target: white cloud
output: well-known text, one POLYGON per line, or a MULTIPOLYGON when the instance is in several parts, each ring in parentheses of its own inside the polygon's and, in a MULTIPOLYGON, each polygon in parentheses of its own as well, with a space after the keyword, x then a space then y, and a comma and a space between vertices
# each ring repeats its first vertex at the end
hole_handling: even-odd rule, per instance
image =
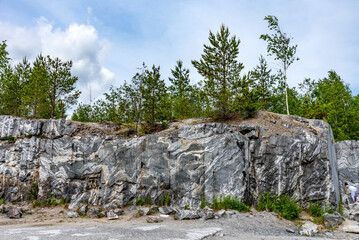
POLYGON ((108 51, 111 46, 109 42, 103 39, 99 39, 96 29, 93 26, 74 23, 69 25, 66 29, 55 28, 53 24, 43 17, 38 19, 35 25, 29 28, 14 26, 7 23, 0 22, 0 35, 4 37, 7 41, 9 54, 14 63, 21 61, 24 56, 33 61, 38 54, 49 55, 53 57, 58 57, 64 61, 73 60, 72 74, 79 77, 77 84, 77 88, 83 92, 79 100, 88 104, 89 101, 89 88, 91 88, 92 94, 92 98, 99 98, 104 92, 108 90, 110 85, 114 83, 115 75, 111 71, 104 67, 103 63, 108 51))

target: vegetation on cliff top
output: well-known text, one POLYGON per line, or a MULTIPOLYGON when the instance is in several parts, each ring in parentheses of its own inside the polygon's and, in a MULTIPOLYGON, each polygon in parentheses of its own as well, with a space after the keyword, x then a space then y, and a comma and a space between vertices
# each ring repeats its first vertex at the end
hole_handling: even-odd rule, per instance
MULTIPOLYGON (((297 45, 292 45, 292 39, 279 26, 279 20, 274 16, 267 16, 263 19, 268 22, 270 34, 263 34, 259 37, 267 43, 267 54, 280 64, 280 69, 270 69, 265 58, 260 55, 258 66, 243 73, 244 65, 238 61, 240 40, 236 35, 232 35, 226 26, 222 25, 217 33, 209 32, 208 44, 204 44, 203 53, 198 60, 193 60, 192 64, 203 78, 203 82, 193 79, 197 84, 191 84, 190 71, 180 59, 171 71, 172 75, 169 79, 171 86, 166 86, 165 81, 161 76, 160 66, 147 67, 145 62, 131 80, 117 87, 111 87, 108 93, 104 93, 104 98, 88 104, 80 103, 75 110, 72 119, 77 121, 90 122, 110 121, 120 123, 130 123, 135 125, 135 131, 146 128, 146 132, 151 132, 154 128, 155 122, 164 122, 171 120, 198 117, 208 117, 225 119, 237 112, 244 118, 253 116, 254 110, 259 110, 297 115, 307 118, 322 119, 328 122, 332 127, 336 140, 359 139, 359 95, 353 96, 349 87, 334 70, 329 70, 327 76, 317 80, 307 78, 297 87, 290 87, 287 83, 287 68, 299 59, 296 55, 297 45)), ((45 118, 66 118, 66 111, 77 103, 80 92, 74 88, 78 78, 71 75, 72 61, 64 62, 58 58, 45 57, 40 54, 32 64, 26 58, 14 66, 10 64, 6 41, 0 42, 0 114, 26 117, 45 118)))

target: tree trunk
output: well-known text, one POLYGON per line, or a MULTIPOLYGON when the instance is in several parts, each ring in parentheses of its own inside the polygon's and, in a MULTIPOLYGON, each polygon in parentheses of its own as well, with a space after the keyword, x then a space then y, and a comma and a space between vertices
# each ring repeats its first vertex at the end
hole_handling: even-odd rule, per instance
POLYGON ((285 87, 286 103, 287 115, 290 115, 289 111, 288 100, 287 85, 287 77, 286 73, 287 65, 285 60, 284 62, 284 73, 285 83, 285 87))

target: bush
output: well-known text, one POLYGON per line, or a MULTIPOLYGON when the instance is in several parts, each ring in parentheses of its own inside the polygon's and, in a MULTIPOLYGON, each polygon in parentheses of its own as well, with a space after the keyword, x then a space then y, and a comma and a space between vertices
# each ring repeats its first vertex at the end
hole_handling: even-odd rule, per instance
POLYGON ((314 203, 309 203, 308 212, 312 217, 319 217, 323 216, 324 212, 322 209, 321 205, 319 203, 313 204, 314 203))
POLYGON ((281 213, 282 217, 289 220, 293 220, 298 219, 301 209, 298 204, 296 199, 292 198, 287 195, 276 196, 269 193, 266 193, 262 195, 261 194, 259 202, 257 206, 257 210, 260 211, 266 210, 267 211, 273 211, 279 213, 281 213))
POLYGON ((205 197, 202 197, 200 207, 201 209, 208 205, 206 200, 205 197))
POLYGON ((230 209, 239 211, 240 212, 248 212, 250 208, 235 196, 235 198, 229 195, 227 196, 216 197, 213 199, 213 203, 211 207, 215 210, 225 209, 226 210, 230 209))
POLYGON ((137 198, 136 196, 135 203, 136 206, 141 206, 145 204, 145 200, 142 198, 137 198))

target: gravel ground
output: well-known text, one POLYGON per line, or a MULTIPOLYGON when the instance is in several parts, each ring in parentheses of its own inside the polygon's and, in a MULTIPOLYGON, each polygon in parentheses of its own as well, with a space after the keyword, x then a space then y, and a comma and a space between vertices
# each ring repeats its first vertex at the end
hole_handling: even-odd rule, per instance
POLYGON ((299 222, 296 223, 282 219, 274 213, 262 212, 244 213, 232 218, 225 219, 201 220, 191 220, 177 221, 171 216, 164 218, 162 223, 146 223, 146 217, 134 218, 135 211, 126 210, 124 215, 117 220, 110 221, 105 218, 100 219, 80 218, 71 219, 66 217, 66 211, 62 208, 44 208, 38 209, 31 215, 25 215, 20 219, 9 219, 3 215, 0 216, 0 239, 33 240, 53 239, 60 240, 66 239, 77 240, 87 240, 144 239, 184 239, 191 240, 204 239, 208 240, 227 239, 237 239, 241 240, 260 239, 287 239, 291 240, 298 239, 359 239, 359 235, 345 233, 339 230, 331 231, 322 231, 313 237, 302 236, 298 234, 298 228, 299 222))

